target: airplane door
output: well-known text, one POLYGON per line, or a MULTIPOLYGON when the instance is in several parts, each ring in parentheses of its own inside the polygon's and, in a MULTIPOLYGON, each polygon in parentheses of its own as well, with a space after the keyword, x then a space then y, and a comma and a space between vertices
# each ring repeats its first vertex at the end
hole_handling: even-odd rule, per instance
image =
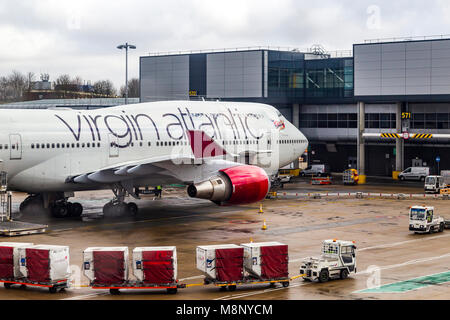
POLYGON ((11 134, 10 137, 10 159, 13 160, 20 160, 22 157, 22 143, 21 136, 18 134, 11 134))
POLYGON ((109 134, 109 156, 112 157, 117 157, 119 156, 118 137, 114 136, 113 134, 109 134))
POLYGON ((267 131, 262 137, 259 141, 258 146, 258 150, 259 152, 256 158, 256 164, 261 167, 266 168, 270 168, 272 163, 272 159, 271 158, 273 154, 273 153, 269 152, 269 150, 273 150, 274 148, 273 144, 274 138, 271 131, 267 131))

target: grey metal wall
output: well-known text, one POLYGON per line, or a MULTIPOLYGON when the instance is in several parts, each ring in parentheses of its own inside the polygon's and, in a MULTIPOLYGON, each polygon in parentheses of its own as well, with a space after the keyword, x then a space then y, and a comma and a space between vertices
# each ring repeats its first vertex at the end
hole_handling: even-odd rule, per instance
POLYGON ((251 98, 262 97, 263 93, 263 51, 249 51, 245 52, 211 53, 207 55, 207 98, 251 98))
POLYGON ((186 100, 189 96, 189 55, 178 55, 174 56, 141 57, 140 70, 141 79, 140 83, 141 95, 141 102, 145 102, 158 100, 179 99, 186 100))
POLYGON ((354 46, 354 58, 355 96, 396 95, 417 95, 450 94, 450 40, 435 40, 431 41, 421 41, 390 43, 366 44, 359 44, 354 46))

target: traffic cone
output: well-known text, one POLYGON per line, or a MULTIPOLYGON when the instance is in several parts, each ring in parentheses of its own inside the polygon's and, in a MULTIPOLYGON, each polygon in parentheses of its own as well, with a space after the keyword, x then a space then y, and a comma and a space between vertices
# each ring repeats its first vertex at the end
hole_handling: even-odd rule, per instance
POLYGON ((260 205, 259 212, 257 213, 261 214, 265 212, 263 212, 263 207, 261 203, 260 205))
POLYGON ((266 230, 267 228, 266 221, 264 218, 263 227, 262 225, 262 230, 266 230))

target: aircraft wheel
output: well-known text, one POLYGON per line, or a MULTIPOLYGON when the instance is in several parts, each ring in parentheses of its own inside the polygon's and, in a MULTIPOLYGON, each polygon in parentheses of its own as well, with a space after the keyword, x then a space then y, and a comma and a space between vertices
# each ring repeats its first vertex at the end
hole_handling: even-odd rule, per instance
POLYGON ((51 211, 53 216, 59 218, 64 218, 68 216, 69 214, 69 207, 67 204, 61 203, 57 203, 53 205, 52 204, 51 211))
POLYGON ((127 208, 130 214, 133 215, 137 215, 138 211, 138 207, 135 203, 131 202, 127 204, 127 208))
POLYGON ((104 216, 118 216, 125 215, 128 211, 128 206, 124 203, 114 203, 108 202, 103 208, 103 212, 104 216))
POLYGON ((80 217, 83 211, 83 206, 79 203, 72 203, 70 207, 70 210, 71 216, 78 217, 80 217))

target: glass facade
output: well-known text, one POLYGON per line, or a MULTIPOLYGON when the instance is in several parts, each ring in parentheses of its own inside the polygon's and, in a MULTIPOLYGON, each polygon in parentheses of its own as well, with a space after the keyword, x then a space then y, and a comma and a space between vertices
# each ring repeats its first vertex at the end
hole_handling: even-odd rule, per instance
POLYGON ((335 59, 305 60, 306 73, 305 71, 306 81, 306 98, 321 98, 325 97, 340 98, 353 98, 353 58, 337 58, 335 59))
POLYGON ((411 118, 410 125, 411 129, 449 129, 450 127, 449 121, 450 117, 450 113, 413 113, 411 118))
POLYGON ((304 53, 294 52, 290 52, 268 51, 268 87, 269 97, 274 97, 299 98, 303 101, 311 99, 330 98, 336 99, 343 98, 353 98, 353 58, 336 58, 305 60, 304 53))
POLYGON ((269 97, 304 97, 304 54, 296 52, 291 52, 269 51, 268 54, 268 91, 269 97))
POLYGON ((357 113, 305 113, 300 115, 299 127, 302 128, 357 128, 357 113))
MULTIPOLYGON (((299 128, 357 128, 357 113, 305 113, 300 115, 299 128)), ((393 113, 369 113, 365 115, 365 126, 369 129, 396 129, 396 115, 393 113)))

